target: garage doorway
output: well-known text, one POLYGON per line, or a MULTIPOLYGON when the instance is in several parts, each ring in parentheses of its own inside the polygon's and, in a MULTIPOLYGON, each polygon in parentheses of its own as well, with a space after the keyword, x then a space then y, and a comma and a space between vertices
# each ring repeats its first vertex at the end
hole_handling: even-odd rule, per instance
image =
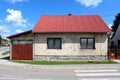
POLYGON ((12 50, 11 59, 14 60, 33 60, 33 41, 31 40, 13 40, 12 43, 12 50))

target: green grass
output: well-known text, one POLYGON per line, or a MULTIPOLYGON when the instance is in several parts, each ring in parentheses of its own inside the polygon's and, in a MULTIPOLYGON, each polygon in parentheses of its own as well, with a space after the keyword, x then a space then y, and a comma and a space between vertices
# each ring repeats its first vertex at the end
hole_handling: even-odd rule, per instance
POLYGON ((10 51, 6 51, 1 54, 3 55, 7 55, 11 52, 10 51))
POLYGON ((12 62, 22 63, 29 64, 42 65, 63 65, 76 64, 116 64, 117 62, 112 61, 108 60, 102 61, 30 61, 16 60, 12 60, 12 62))

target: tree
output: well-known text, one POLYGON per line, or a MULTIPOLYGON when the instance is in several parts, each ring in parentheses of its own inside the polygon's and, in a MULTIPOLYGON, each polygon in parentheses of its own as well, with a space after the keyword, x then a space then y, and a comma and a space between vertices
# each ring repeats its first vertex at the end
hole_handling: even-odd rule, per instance
POLYGON ((118 13, 115 17, 115 21, 114 19, 113 24, 111 28, 112 28, 113 34, 112 38, 113 38, 115 34, 120 23, 120 13, 118 13))

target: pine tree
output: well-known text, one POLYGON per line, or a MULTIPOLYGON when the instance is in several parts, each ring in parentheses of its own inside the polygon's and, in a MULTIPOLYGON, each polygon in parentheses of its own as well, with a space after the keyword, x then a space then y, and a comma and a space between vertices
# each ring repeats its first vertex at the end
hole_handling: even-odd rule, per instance
POLYGON ((113 34, 112 38, 113 38, 115 34, 120 23, 120 13, 118 13, 115 17, 115 21, 114 19, 113 24, 111 28, 112 28, 113 34))

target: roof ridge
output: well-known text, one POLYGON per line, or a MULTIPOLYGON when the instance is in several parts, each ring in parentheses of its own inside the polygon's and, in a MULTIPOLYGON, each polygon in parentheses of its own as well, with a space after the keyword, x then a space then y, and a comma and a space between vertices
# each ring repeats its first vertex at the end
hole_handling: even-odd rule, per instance
MULTIPOLYGON (((97 14, 92 14, 88 15, 89 14, 85 15, 69 15, 72 16, 101 16, 97 14)), ((68 15, 41 15, 41 17, 44 16, 70 16, 68 15)))

